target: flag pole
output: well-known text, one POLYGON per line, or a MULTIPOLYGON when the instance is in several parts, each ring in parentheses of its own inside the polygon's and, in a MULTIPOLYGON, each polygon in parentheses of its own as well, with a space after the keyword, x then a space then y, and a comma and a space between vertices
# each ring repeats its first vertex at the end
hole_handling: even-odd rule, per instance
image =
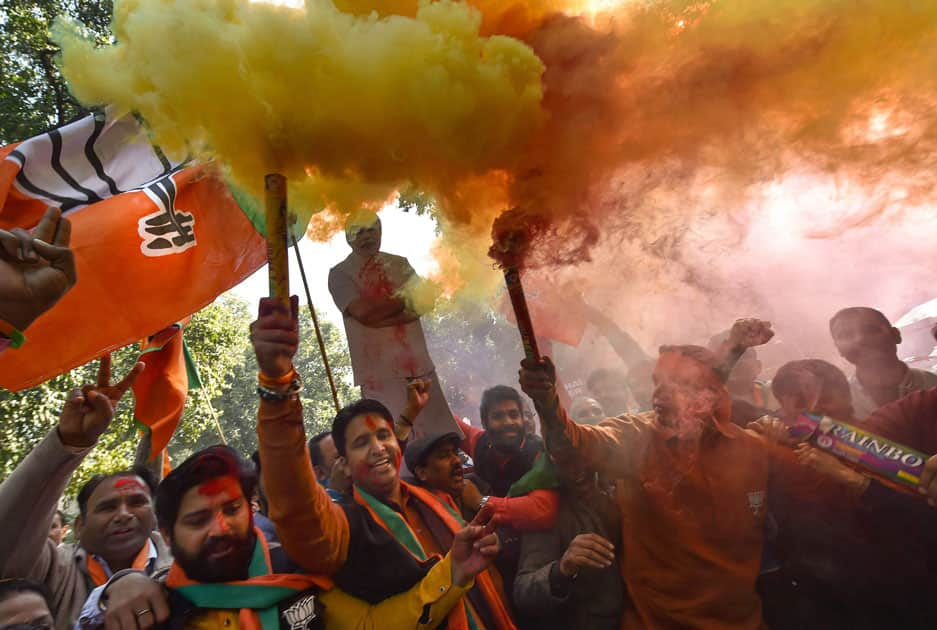
POLYGON ((307 299, 308 308, 312 319, 319 347, 321 357, 324 365, 334 404, 337 412, 341 409, 337 392, 318 319, 313 303, 309 286, 295 235, 291 235, 292 243, 299 268, 307 299))
POLYGON ((265 207, 269 289, 270 296, 278 299, 284 304, 288 306, 290 301, 288 260, 287 183, 286 177, 278 173, 273 173, 265 175, 265 207))

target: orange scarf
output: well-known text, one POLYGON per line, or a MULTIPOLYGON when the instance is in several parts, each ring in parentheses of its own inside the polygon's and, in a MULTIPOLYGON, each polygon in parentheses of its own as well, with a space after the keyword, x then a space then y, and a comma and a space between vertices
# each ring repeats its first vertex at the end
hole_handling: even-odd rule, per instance
MULTIPOLYGON (((476 585, 480 590, 495 620, 497 629, 511 630, 515 629, 509 613, 499 592, 487 570, 476 576, 476 585)), ((403 486, 433 512, 449 529, 454 534, 464 527, 450 511, 431 493, 423 488, 400 481, 403 486)), ((458 606, 454 607, 447 617, 447 628, 454 630, 468 630, 470 626, 466 609, 466 604, 463 597, 458 606)), ((367 509, 373 519, 391 535, 397 538, 386 522, 377 513, 355 486, 354 491, 354 500, 367 509)), ((421 564, 423 560, 411 551, 406 544, 402 544, 421 564)), ((416 535, 412 537, 417 540, 416 535)))
POLYGON ((275 605, 281 600, 315 587, 325 591, 333 587, 331 579, 318 576, 299 574, 273 574, 268 545, 262 532, 255 527, 257 538, 248 572, 249 578, 245 580, 211 584, 195 582, 188 577, 178 563, 173 562, 166 579, 166 586, 176 591, 199 608, 210 609, 226 609, 235 608, 235 602, 240 603, 239 626, 240 630, 274 630, 279 627, 279 614, 275 605))
MULTIPOLYGON (((86 563, 87 571, 95 586, 100 586, 106 583, 110 577, 104 566, 89 553, 86 557, 86 563)), ((134 569, 145 572, 149 561, 149 550, 151 542, 149 538, 147 539, 135 558, 131 566, 134 569)))

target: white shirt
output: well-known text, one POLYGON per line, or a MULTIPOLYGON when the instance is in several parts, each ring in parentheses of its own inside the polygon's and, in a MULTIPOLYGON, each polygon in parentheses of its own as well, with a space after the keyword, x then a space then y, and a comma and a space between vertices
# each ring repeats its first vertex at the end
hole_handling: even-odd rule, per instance
MULTIPOLYGON (((937 374, 914 368, 910 368, 898 387, 898 399, 905 397, 912 392, 937 387, 937 374)), ((859 420, 864 420, 879 408, 879 406, 854 375, 849 380, 852 395, 855 417, 859 420)))
POLYGON ((354 253, 330 270, 329 288, 335 303, 343 315, 355 382, 358 386, 395 378, 425 376, 434 370, 420 322, 416 320, 410 323, 378 328, 367 327, 345 313, 348 306, 361 297, 389 299, 396 296, 407 280, 416 275, 406 258, 382 252, 366 260, 354 253))

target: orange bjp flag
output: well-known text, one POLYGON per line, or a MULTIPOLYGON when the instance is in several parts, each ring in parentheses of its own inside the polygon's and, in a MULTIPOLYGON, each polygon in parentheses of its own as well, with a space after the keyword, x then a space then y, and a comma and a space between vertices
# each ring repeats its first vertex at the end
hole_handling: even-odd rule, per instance
POLYGON ((15 391, 38 384, 115 349, 146 338, 196 312, 262 266, 266 260, 265 242, 212 165, 174 162, 148 141, 146 134, 132 115, 116 118, 100 112, 16 145, 0 148, 0 228, 34 227, 48 205, 60 206, 72 223, 72 246, 76 260, 78 283, 55 307, 37 320, 26 332, 27 342, 19 349, 0 354, 0 386, 15 391))
POLYGON ((195 366, 188 357, 184 341, 182 324, 175 324, 142 341, 140 359, 146 366, 133 385, 135 401, 134 419, 151 433, 149 460, 154 459, 164 451, 182 416, 189 390, 201 385, 195 366))

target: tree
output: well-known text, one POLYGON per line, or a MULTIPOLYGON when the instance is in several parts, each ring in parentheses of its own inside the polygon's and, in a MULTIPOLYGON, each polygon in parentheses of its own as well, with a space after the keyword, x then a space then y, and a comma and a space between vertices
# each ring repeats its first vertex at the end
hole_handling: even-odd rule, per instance
POLYGON ((421 319, 426 337, 446 398, 453 412, 461 416, 478 419, 480 398, 483 391, 497 384, 516 385, 518 365, 523 353, 517 329, 486 304, 462 300, 456 300, 439 306, 430 314, 421 319))
MULTIPOLYGON (((221 442, 218 425, 231 447, 246 456, 256 450, 257 368, 248 337, 249 324, 253 318, 246 301, 227 293, 195 315, 185 330, 186 342, 200 373, 202 387, 190 391, 183 416, 168 449, 172 461, 178 463, 200 448, 221 442)), ((8 476, 23 457, 56 425, 61 407, 69 391, 94 382, 98 363, 94 361, 50 380, 36 387, 15 393, 0 389, 0 441, 4 446, 0 453, 0 480, 8 476)), ((111 426, 74 475, 65 494, 72 497, 91 475, 127 468, 132 463, 140 437, 140 428, 133 419, 134 398, 128 394, 111 426)), ((305 386, 302 396, 309 435, 329 428, 335 411, 309 314, 303 311, 300 318, 301 346, 295 361, 296 368, 304 377, 305 386)), ((329 322, 323 322, 322 329, 341 400, 345 403, 357 397, 351 386, 350 360, 341 331, 329 322)), ((127 373, 139 356, 139 347, 135 344, 114 352, 113 374, 118 378, 127 373)))
MULTIPOLYGON (((258 367, 253 352, 245 335, 245 346, 240 364, 230 377, 229 388, 224 395, 217 398, 214 404, 229 445, 242 454, 249 455, 257 448, 256 425, 257 396, 256 389, 258 367)), ((309 436, 328 429, 335 414, 335 409, 310 315, 304 307, 300 310, 300 347, 293 363, 305 382, 301 397, 304 409, 306 431, 309 436)), ((338 392, 340 404, 346 404, 358 396, 351 384, 352 380, 350 359, 342 332, 335 325, 323 320, 320 313, 319 318, 324 341, 338 392)), ((196 447, 201 448, 219 442, 218 433, 209 429, 204 431, 197 441, 196 447)))
POLYGON ((111 40, 110 23, 113 6, 112 0, 0 0, 0 145, 20 141, 66 123, 87 112, 69 93, 65 82, 54 63, 58 49, 48 38, 49 27, 57 16, 66 14, 82 22, 97 40, 103 43, 111 40))

